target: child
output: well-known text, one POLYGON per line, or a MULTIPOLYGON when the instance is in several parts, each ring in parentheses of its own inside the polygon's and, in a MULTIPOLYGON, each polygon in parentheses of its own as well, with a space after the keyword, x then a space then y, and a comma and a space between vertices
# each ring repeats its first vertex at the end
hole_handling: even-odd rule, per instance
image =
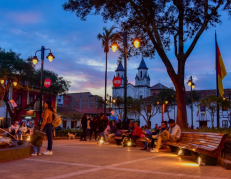
POLYGON ((40 129, 40 125, 38 124, 39 125, 35 126, 32 136, 31 143, 32 143, 34 147, 33 146, 34 153, 30 154, 33 156, 41 155, 40 150, 41 152, 42 141, 43 137, 47 134, 39 130, 40 129))

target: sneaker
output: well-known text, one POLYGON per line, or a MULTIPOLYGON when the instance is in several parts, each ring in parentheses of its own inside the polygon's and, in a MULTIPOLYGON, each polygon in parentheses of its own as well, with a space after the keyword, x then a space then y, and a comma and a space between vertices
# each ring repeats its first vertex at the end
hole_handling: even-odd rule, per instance
POLYGON ((149 150, 151 151, 150 152, 156 153, 159 152, 158 149, 154 148, 149 150))
POLYGON ((104 144, 109 144, 109 142, 104 142, 104 144))
POLYGON ((53 155, 53 152, 48 150, 42 153, 44 155, 53 155))
POLYGON ((139 149, 142 150, 147 150, 147 147, 143 147, 145 148, 139 149))
POLYGON ((37 153, 32 153, 31 156, 37 156, 37 153))

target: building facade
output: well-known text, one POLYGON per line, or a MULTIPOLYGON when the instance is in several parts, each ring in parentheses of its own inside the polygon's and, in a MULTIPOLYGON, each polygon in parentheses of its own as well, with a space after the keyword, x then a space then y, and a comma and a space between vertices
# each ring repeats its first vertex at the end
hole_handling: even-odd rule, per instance
POLYGON ((135 78, 135 85, 132 84, 127 81, 124 77, 124 68, 121 62, 119 64, 116 70, 115 71, 116 73, 114 77, 117 76, 121 78, 122 80, 122 85, 119 87, 112 87, 112 94, 113 98, 120 97, 124 97, 124 86, 125 80, 128 84, 127 85, 127 97, 137 98, 141 99, 150 96, 150 78, 148 73, 148 69, 145 62, 143 58, 142 59, 138 68, 136 69, 138 70, 135 78))

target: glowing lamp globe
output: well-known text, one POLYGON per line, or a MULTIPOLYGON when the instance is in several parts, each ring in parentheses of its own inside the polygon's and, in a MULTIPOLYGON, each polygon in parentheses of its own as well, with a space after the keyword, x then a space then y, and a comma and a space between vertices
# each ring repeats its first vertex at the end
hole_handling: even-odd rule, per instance
POLYGON ((14 84, 13 85, 16 87, 18 83, 16 81, 12 83, 14 84))
POLYGON ((195 84, 193 82, 192 84, 192 89, 196 88, 195 87, 195 84))
POLYGON ((135 38, 134 43, 133 41, 135 48, 138 48, 140 45, 140 40, 137 38, 135 38))
POLYGON ((52 53, 49 53, 47 57, 46 57, 51 63, 55 57, 54 57, 52 53))
POLYGON ((117 52, 116 51, 118 47, 118 46, 117 42, 113 42, 111 46, 110 46, 113 52, 117 52))
POLYGON ((190 79, 187 84, 189 85, 187 86, 191 86, 192 85, 192 81, 190 79))
POLYGON ((39 60, 38 60, 37 56, 34 56, 32 60, 32 62, 35 66, 39 60))
POLYGON ((1 84, 3 85, 5 81, 2 79, 1 81, 0 79, 1 84))

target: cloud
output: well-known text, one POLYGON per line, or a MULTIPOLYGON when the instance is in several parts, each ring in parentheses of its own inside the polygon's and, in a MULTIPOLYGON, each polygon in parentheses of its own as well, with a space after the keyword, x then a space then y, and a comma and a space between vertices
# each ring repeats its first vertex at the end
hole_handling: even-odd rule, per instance
POLYGON ((12 12, 12 11, 8 13, 7 12, 6 17, 18 24, 35 24, 41 21, 41 18, 40 14, 33 12, 12 12))

